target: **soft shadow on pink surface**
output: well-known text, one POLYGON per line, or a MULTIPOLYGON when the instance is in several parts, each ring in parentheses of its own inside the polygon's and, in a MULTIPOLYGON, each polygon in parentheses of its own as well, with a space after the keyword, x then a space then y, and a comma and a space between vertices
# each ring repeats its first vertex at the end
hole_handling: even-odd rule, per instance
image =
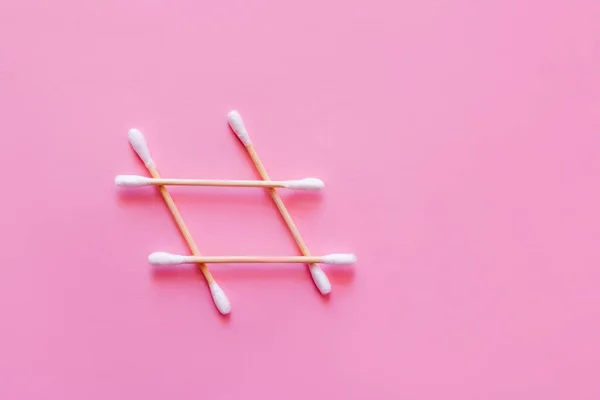
POLYGON ((302 191, 298 190, 294 191, 279 191, 281 197, 289 211, 293 210, 296 206, 301 207, 304 209, 313 210, 320 208, 323 204, 324 199, 327 195, 326 190, 328 189, 326 188, 321 192, 302 191))
POLYGON ((189 298, 190 302, 197 301, 201 301, 211 305, 215 315, 219 316, 223 321, 227 322, 231 319, 231 314, 223 315, 212 305, 213 301, 211 295, 210 290, 202 273, 198 268, 182 268, 176 266, 168 270, 165 268, 155 268, 148 264, 150 278, 154 285, 152 285, 153 289, 160 293, 162 287, 171 289, 175 289, 179 288, 189 290, 190 285, 194 291, 198 290, 199 296, 195 301, 193 297, 189 298))
MULTIPOLYGON (((258 281, 262 282, 294 280, 299 282, 305 281, 309 284, 313 284, 311 276, 307 266, 302 264, 294 265, 275 265, 253 264, 235 265, 237 264, 224 264, 222 265, 208 265, 211 271, 219 280, 224 282, 231 281, 240 281, 249 282, 258 281)), ((171 281, 176 282, 189 280, 193 281, 204 279, 196 267, 187 265, 169 267, 165 266, 157 267, 150 266, 152 278, 158 283, 163 284, 167 284, 171 281)), ((322 268, 332 283, 332 288, 336 285, 350 285, 354 279, 357 266, 344 266, 336 267, 323 265, 322 268)))

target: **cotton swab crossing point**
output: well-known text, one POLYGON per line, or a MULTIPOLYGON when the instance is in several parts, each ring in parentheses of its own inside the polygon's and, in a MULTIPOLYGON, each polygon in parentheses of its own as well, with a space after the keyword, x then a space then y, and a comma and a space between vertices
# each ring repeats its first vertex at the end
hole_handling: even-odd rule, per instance
POLYGON ((169 185, 178 186, 205 186, 228 187, 262 187, 285 188, 303 190, 322 190, 325 184, 320 179, 314 178, 307 178, 295 180, 277 181, 249 180, 222 180, 200 179, 184 179, 162 178, 158 179, 135 175, 117 175, 115 178, 115 186, 132 187, 156 185, 163 186, 169 185))
MULTIPOLYGON (((132 147, 143 162, 153 178, 157 179, 161 178, 156 166, 151 156, 145 139, 142 133, 136 129, 130 129, 128 137, 132 147)), ((200 252, 191 235, 184 221, 167 189, 163 186, 159 186, 159 190, 177 225, 191 252, 196 256, 200 256, 200 252)), ((200 262, 198 266, 203 274, 208 285, 215 305, 221 314, 229 314, 231 310, 231 306, 227 296, 215 280, 205 264, 200 262)))
MULTIPOLYGON (((243 144, 247 151, 261 178, 265 181, 271 181, 267 172, 257 154, 250 139, 249 135, 241 116, 237 111, 231 111, 228 115, 228 121, 231 128, 243 144)), ((276 189, 272 187, 268 189, 271 196, 302 254, 307 257, 311 256, 310 252, 299 232, 276 189)), ((321 294, 325 295, 331 293, 331 285, 329 280, 318 264, 310 263, 309 268, 313 280, 321 294)))
POLYGON ((154 265, 173 265, 193 263, 208 263, 212 264, 229 263, 302 263, 309 264, 316 263, 336 265, 347 265, 356 263, 356 257, 352 254, 332 254, 321 256, 193 256, 179 255, 162 252, 156 252, 149 255, 148 262, 154 265))

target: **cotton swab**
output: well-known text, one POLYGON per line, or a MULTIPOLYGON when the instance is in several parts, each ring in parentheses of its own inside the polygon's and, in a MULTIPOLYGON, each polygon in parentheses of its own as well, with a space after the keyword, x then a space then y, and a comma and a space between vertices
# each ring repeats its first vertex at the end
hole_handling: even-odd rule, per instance
MULTIPOLYGON (((270 177, 259 158, 250 139, 249 135, 241 116, 238 112, 234 110, 228 113, 228 121, 231 128, 243 144, 247 151, 261 178, 265 181, 270 181, 270 177)), ((310 252, 299 232, 281 198, 275 188, 268 188, 270 194, 274 202, 299 248, 302 254, 307 257, 311 256, 310 252)), ((310 263, 309 268, 313 280, 321 294, 325 295, 331 293, 331 285, 329 280, 318 264, 310 263)))
POLYGON ((158 179, 135 175, 117 175, 115 178, 115 186, 131 187, 157 185, 162 186, 170 185, 177 186, 205 186, 228 187, 272 187, 305 190, 322 190, 324 187, 324 182, 316 178, 307 178, 295 180, 277 181, 249 180, 223 180, 201 179, 184 179, 164 178, 158 179))
MULTIPOLYGON (((131 129, 128 136, 130 144, 145 165, 152 177, 156 179, 161 178, 156 166, 150 154, 150 152, 143 134, 138 129, 131 129)), ((167 189, 163 186, 158 186, 159 190, 177 225, 190 250, 194 255, 199 257, 201 255, 183 219, 167 189)), ((225 293, 215 280, 205 263, 199 263, 198 266, 203 274, 208 285, 215 305, 221 314, 229 314, 231 310, 231 305, 225 293)))
POLYGON ((316 263, 336 265, 343 265, 354 264, 357 258, 352 254, 330 254, 322 256, 226 256, 189 256, 172 254, 164 252, 156 252, 149 255, 148 260, 151 264, 158 265, 172 265, 194 263, 207 263, 211 264, 230 263, 316 263))

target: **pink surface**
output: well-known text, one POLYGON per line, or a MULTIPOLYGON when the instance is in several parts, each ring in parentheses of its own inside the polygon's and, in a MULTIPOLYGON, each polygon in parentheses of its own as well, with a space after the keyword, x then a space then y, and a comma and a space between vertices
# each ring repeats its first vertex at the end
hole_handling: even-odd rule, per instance
MULTIPOLYGON (((600 248, 600 97, 600 3, 596 1, 392 1, 100 1, 1 1, 0 6, 0 124, 4 191, 1 210, 3 248, 0 266, 0 399, 509 399, 600 399, 600 248), (164 177, 256 178, 245 152, 226 124, 226 113, 235 107, 243 114, 258 151, 273 179, 319 176, 328 184, 323 195, 281 193, 313 253, 352 251, 360 258, 354 273, 327 270, 334 288, 330 300, 321 299, 304 267, 213 267, 213 272, 234 306, 230 319, 218 316, 203 280, 192 270, 153 275, 145 257, 153 251, 185 252, 185 247, 155 190, 124 191, 113 188, 113 175, 146 173, 127 143, 127 129, 138 126, 145 134, 164 177)), ((172 193, 204 254, 295 254, 296 248, 268 197, 260 190, 173 189, 172 193)))

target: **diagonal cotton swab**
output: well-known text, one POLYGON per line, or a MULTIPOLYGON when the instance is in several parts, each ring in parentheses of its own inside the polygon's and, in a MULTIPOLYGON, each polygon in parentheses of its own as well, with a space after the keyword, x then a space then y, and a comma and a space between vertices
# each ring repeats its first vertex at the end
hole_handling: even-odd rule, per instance
MULTIPOLYGON (((131 145, 140 158, 144 163, 152 177, 156 179, 161 179, 156 166, 151 156, 145 139, 142 133, 136 129, 130 129, 128 137, 131 145)), ((172 198, 167 190, 164 186, 159 186, 159 190, 177 225, 191 252, 196 256, 200 256, 200 253, 172 198)), ((215 305, 221 314, 229 314, 231 310, 230 302, 224 292, 215 280, 205 263, 199 263, 198 266, 203 274, 208 285, 215 305)))
POLYGON ((173 265, 193 263, 208 263, 212 264, 229 263, 315 263, 337 265, 343 265, 354 264, 357 258, 352 254, 339 253, 320 256, 189 256, 172 254, 164 252, 156 252, 149 255, 148 259, 149 263, 156 265, 173 265))
POLYGON ((156 185, 161 186, 205 186, 228 187, 270 187, 285 188, 303 190, 322 190, 325 184, 320 180, 316 178, 307 178, 295 180, 277 181, 249 180, 227 180, 195 179, 163 178, 158 179, 135 175, 117 175, 115 178, 115 186, 132 187, 156 185))
MULTIPOLYGON (((247 151, 256 169, 263 180, 269 181, 270 177, 259 158, 250 139, 249 135, 241 116, 237 111, 231 111, 228 115, 228 121, 231 128, 243 144, 247 151)), ((311 256, 310 252, 277 191, 273 188, 268 188, 269 192, 274 202, 299 248, 302 254, 307 257, 311 256)), ((329 280, 318 264, 310 263, 309 268, 313 280, 321 294, 325 295, 331 293, 331 285, 329 280)))

